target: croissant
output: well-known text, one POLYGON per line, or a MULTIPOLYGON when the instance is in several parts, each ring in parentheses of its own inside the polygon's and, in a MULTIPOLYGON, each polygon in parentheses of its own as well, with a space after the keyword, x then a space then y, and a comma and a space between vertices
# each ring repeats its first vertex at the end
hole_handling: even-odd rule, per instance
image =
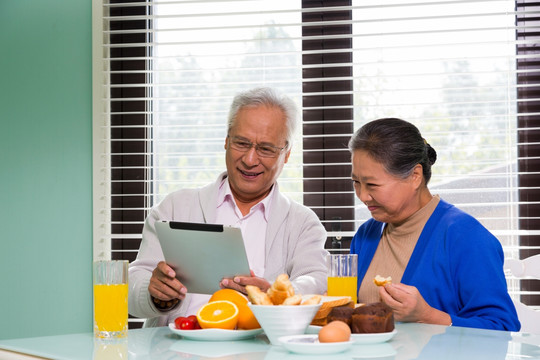
POLYGON ((273 303, 269 297, 265 292, 261 291, 259 287, 251 285, 246 285, 246 288, 245 286, 247 292, 248 298, 250 302, 256 305, 273 305, 273 303))
POLYGON ((280 305, 289 297, 293 296, 295 293, 292 285, 287 274, 280 274, 276 279, 272 285, 268 290, 267 293, 270 299, 274 305, 280 305))
POLYGON ((270 288, 266 292, 262 291, 259 287, 251 285, 246 285, 245 287, 250 303, 257 305, 310 305, 319 304, 322 298, 321 295, 314 295, 302 302, 302 295, 296 294, 287 274, 281 274, 276 279, 270 288))

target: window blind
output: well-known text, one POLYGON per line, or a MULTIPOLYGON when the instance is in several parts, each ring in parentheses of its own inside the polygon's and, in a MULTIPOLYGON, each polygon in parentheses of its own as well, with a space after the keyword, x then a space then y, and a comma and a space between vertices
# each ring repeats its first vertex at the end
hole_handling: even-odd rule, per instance
MULTIPOLYGON (((281 190, 293 199, 313 208, 328 231, 327 248, 346 251, 354 231, 371 216, 365 207, 355 197, 350 180, 350 158, 346 143, 354 131, 367 121, 382 117, 399 117, 414 123, 439 154, 430 184, 431 191, 476 217, 501 240, 506 256, 518 258, 540 252, 538 131, 538 6, 528 1, 489 0, 413 1, 277 1, 227 0, 183 1, 120 1, 94 0, 95 133, 95 255, 134 260, 140 243, 143 220, 151 207, 174 189, 201 186, 213 181, 224 168, 224 145, 228 107, 236 92, 257 86, 273 86, 292 96, 301 110, 302 128, 295 140, 291 157, 279 179, 281 190)), ((527 295, 527 301, 540 304, 539 286, 508 278, 513 296, 527 295)))

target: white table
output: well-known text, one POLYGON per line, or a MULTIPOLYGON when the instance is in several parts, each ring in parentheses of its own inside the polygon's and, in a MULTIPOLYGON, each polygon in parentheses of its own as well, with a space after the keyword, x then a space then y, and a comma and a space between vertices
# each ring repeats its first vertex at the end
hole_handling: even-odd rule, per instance
MULTIPOLYGON (((117 354, 127 354, 127 359, 213 359, 276 360, 311 360, 315 356, 292 354, 280 346, 271 346, 264 334, 250 340, 219 342, 212 342, 187 340, 171 332, 168 327, 155 328, 130 330, 126 341, 107 347, 93 337, 92 333, 74 334, 20 339, 0 340, 0 359, 29 359, 40 358, 65 360, 92 360, 125 359, 117 354)), ((540 335, 433 325, 407 323, 396 324, 397 334, 388 342, 369 345, 354 345, 351 349, 339 354, 320 356, 325 359, 350 360, 355 359, 392 359, 397 360, 412 359, 441 360, 480 359, 491 360, 540 359, 540 335)))

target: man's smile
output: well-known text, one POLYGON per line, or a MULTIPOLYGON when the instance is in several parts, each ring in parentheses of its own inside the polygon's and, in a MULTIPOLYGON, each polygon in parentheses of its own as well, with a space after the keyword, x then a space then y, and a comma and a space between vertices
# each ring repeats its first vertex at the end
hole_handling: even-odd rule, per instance
POLYGON ((238 169, 240 173, 241 173, 243 177, 251 179, 255 178, 263 173, 261 172, 255 172, 247 171, 239 169, 238 169))

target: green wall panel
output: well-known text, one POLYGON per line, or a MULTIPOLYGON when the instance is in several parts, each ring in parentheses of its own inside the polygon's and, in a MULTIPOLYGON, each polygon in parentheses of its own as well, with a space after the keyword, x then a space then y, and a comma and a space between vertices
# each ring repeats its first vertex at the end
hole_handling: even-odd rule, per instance
POLYGON ((0 0, 0 156, 1 162, 0 191, 1 197, 0 220, 0 339, 40 336, 92 331, 92 288, 91 284, 92 240, 92 137, 91 24, 92 0, 0 0))

